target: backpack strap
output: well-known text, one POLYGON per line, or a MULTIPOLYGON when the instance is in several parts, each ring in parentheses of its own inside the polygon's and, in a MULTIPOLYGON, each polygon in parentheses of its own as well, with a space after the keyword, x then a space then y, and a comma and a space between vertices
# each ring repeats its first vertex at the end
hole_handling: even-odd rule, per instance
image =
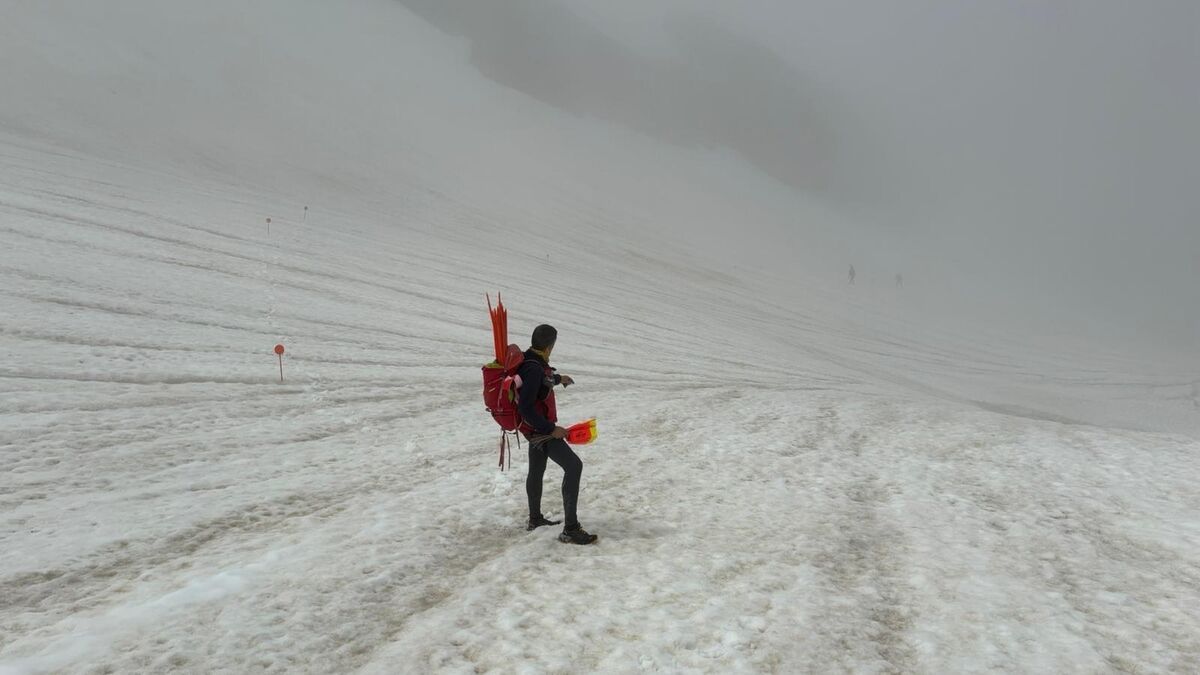
MULTIPOLYGON (((512 453, 511 444, 508 439, 509 435, 508 431, 502 431, 502 435, 499 447, 499 469, 503 472, 505 469, 505 462, 506 450, 508 455, 508 468, 511 469, 511 457, 512 453)), ((511 434, 516 437, 517 447, 519 450, 521 446, 519 431, 515 431, 511 434)))

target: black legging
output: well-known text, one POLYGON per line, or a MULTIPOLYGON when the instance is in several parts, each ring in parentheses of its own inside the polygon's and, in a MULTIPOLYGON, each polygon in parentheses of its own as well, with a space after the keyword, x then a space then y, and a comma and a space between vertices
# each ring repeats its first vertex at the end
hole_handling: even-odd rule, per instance
POLYGON ((531 520, 541 515, 541 505, 542 487, 547 457, 564 469, 562 489, 565 525, 571 527, 578 524, 576 508, 583 463, 563 439, 550 439, 536 446, 531 444, 529 448, 529 468, 526 486, 531 520))

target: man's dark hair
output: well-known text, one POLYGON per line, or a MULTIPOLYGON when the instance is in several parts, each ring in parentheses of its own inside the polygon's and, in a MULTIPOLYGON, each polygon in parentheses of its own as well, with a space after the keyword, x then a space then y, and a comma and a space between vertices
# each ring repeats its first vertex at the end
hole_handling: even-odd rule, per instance
POLYGON ((555 328, 547 324, 543 324, 536 327, 532 334, 531 345, 533 349, 543 350, 554 345, 557 337, 557 332, 555 328))

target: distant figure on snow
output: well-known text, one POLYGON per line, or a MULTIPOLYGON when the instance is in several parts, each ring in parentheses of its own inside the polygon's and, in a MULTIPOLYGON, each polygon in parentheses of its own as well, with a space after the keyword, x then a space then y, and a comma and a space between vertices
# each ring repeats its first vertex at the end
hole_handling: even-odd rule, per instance
POLYGON ((848 282, 851 286, 855 284, 856 272, 854 267, 852 264, 849 266, 848 277, 848 282))
POLYGON ((529 466, 526 485, 529 510, 527 529, 531 531, 543 525, 555 525, 561 522, 547 519, 541 512, 542 483, 548 457, 565 470, 562 489, 565 522, 564 529, 558 538, 565 543, 590 544, 598 538, 582 528, 577 517, 577 502, 583 464, 565 440, 567 429, 557 425, 557 415, 553 388, 560 384, 565 387, 574 383, 571 377, 558 374, 549 364, 549 359, 556 342, 557 332, 553 326, 542 324, 533 331, 530 349, 524 353, 524 361, 517 371, 522 383, 519 388, 518 407, 522 422, 519 428, 529 442, 529 466))
POLYGON ((901 274, 897 273, 895 277, 895 283, 897 288, 903 288, 903 278, 901 274))

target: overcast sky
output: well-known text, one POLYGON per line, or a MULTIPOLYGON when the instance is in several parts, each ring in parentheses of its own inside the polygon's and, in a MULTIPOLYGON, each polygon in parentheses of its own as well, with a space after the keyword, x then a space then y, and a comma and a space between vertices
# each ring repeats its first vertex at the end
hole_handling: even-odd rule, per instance
POLYGON ((1063 314, 1141 326, 1186 341, 1200 335, 1200 4, 1192 1, 1022 0, 970 3, 958 0, 842 1, 516 0, 508 2, 404 0, 404 4, 443 29, 470 39, 474 63, 490 78, 576 114, 600 117, 677 144, 730 147, 767 174, 850 215, 862 226, 845 237, 861 243, 864 261, 880 265, 884 250, 913 278, 952 284, 954 274, 975 279, 978 292, 1059 307, 1063 314))
MULTIPOLYGON (((237 150, 251 141, 282 158, 304 147, 303 158, 336 175, 379 176, 422 130, 415 121, 453 111, 437 161, 483 166, 571 173, 580 184, 614 166, 668 156, 676 169, 707 162, 696 171, 630 170, 631 179, 586 196, 591 203, 630 199, 629 186, 668 206, 654 212, 677 221, 707 215, 709 231, 738 218, 795 218, 795 239, 770 251, 794 266, 788 246, 804 251, 820 278, 838 279, 853 262, 862 280, 886 282, 903 272, 909 297, 951 288, 968 307, 1004 307, 1095 332, 1162 338, 1193 348, 1200 340, 1200 3, 1195 0, 808 0, 363 0, 357 3, 300 2, 163 5, 146 0, 98 4, 69 0, 20 4, 29 23, 0 21, 0 91, 0 118, 70 138, 109 139, 133 154, 153 154, 156 134, 199 150, 222 171, 249 170, 237 150), (497 83, 582 119, 572 119, 503 92, 504 106, 469 68, 497 83), (264 34, 244 16, 257 12, 289 17, 264 34), (724 192, 700 184, 692 203, 690 176, 740 183, 724 192), (582 149, 598 139, 608 154, 590 166, 582 149), (307 84, 313 74, 342 94, 338 101, 307 84), (529 119, 518 134, 501 137, 509 115, 529 119), (690 151, 664 153, 664 142, 690 151), (612 133, 615 124, 637 133, 612 133)), ((727 223, 735 238, 754 230, 749 223, 727 223)))

